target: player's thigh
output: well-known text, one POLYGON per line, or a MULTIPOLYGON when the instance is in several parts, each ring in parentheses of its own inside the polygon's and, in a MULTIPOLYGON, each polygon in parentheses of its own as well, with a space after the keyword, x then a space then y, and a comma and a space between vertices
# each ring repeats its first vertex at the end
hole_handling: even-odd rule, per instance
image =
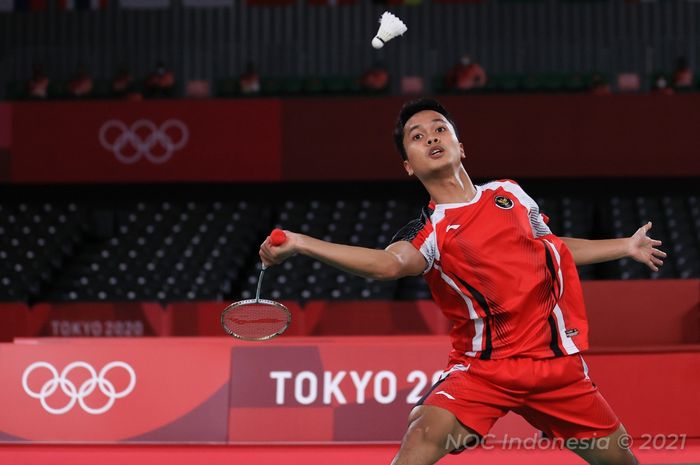
POLYGON ((470 446, 479 440, 479 435, 474 431, 460 423, 453 413, 440 407, 429 405, 421 405, 414 408, 409 417, 409 424, 404 440, 416 443, 429 443, 441 447, 447 453, 457 449, 470 446))
POLYGON ((638 465, 638 462, 632 452, 625 445, 627 432, 621 423, 619 428, 614 432, 608 436, 601 438, 576 441, 577 447, 570 447, 571 450, 592 465, 638 465))

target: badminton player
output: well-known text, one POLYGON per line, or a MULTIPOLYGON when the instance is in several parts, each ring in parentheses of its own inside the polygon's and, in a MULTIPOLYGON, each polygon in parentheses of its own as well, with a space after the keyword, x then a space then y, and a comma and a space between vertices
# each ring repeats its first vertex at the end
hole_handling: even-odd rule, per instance
POLYGON ((394 136, 406 173, 419 179, 430 195, 430 201, 419 217, 400 230, 384 251, 330 243, 287 231, 288 242, 275 248, 266 239, 259 252, 264 265, 276 265, 298 252, 353 274, 378 279, 396 279, 411 275, 423 275, 439 308, 454 323, 451 331, 452 347, 447 368, 437 382, 410 413, 408 428, 393 464, 430 465, 448 453, 456 453, 470 445, 465 438, 483 439, 498 418, 513 410, 550 438, 571 439, 564 444, 591 464, 636 465, 632 452, 617 443, 626 430, 589 377, 587 367, 580 353, 588 348, 586 317, 581 287, 575 266, 631 257, 657 272, 666 254, 656 248, 662 243, 647 237, 651 222, 643 226, 627 239, 595 240, 560 238, 551 233, 537 205, 514 180, 501 180, 475 186, 462 164, 465 153, 449 113, 435 100, 420 100, 407 103, 399 113, 394 136))

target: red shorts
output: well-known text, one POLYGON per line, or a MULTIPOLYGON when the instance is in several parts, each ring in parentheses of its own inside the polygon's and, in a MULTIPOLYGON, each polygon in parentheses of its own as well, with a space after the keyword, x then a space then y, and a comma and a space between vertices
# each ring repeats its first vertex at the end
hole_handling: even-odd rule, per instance
POLYGON ((496 360, 473 359, 451 367, 418 404, 438 406, 452 412, 462 424, 484 437, 498 419, 511 410, 525 418, 528 422, 551 438, 591 438, 608 436, 619 427, 620 421, 588 376, 587 369, 582 357, 575 355, 546 359, 512 358, 496 360))

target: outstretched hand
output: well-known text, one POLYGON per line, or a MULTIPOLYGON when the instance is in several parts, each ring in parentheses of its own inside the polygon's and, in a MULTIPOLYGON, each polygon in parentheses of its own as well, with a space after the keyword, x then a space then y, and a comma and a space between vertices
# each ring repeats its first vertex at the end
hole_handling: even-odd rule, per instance
POLYGON ((647 232, 652 228, 652 223, 648 222, 637 230, 629 239, 628 251, 628 255, 635 260, 646 265, 656 273, 663 264, 663 260, 668 254, 655 248, 661 245, 661 241, 653 239, 647 236, 647 232))

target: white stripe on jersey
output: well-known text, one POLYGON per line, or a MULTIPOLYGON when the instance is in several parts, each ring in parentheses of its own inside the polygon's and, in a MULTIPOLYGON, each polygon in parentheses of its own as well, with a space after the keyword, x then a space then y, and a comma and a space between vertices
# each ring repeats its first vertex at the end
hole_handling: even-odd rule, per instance
POLYGON ((534 237, 540 237, 546 235, 551 234, 551 231, 541 217, 538 205, 520 186, 513 182, 507 181, 494 181, 480 186, 485 189, 495 190, 500 187, 515 196, 521 204, 527 208, 530 222, 534 237))
POLYGON ((579 351, 572 338, 569 337, 566 333, 566 328, 564 320, 563 314, 558 304, 555 305, 553 312, 556 322, 558 331, 564 348, 567 354, 571 354, 578 353, 579 351))
POLYGON ((445 274, 439 266, 435 265, 435 269, 439 271, 442 279, 462 297, 468 308, 470 319, 474 321, 475 335, 472 340, 472 351, 467 352, 464 354, 471 357, 475 357, 477 352, 482 350, 482 344, 484 328, 484 323, 482 318, 475 311, 473 303, 469 297, 463 293, 454 281, 450 277, 445 274))
POLYGON ((427 263, 423 273, 424 275, 430 271, 434 264, 437 253, 436 240, 436 232, 433 226, 433 230, 426 239, 421 246, 419 250, 424 257, 427 263))
POLYGON ((579 353, 579 355, 581 359, 584 372, 584 379, 586 380, 590 380, 589 374, 589 370, 587 365, 583 357, 579 353))
POLYGON ((440 375, 439 380, 443 380, 445 378, 450 374, 453 372, 458 371, 462 371, 467 372, 471 366, 469 363, 466 367, 462 364, 457 364, 450 368, 449 370, 445 371, 440 375))
POLYGON ((564 289, 563 275, 561 269, 561 259, 559 253, 554 244, 549 241, 544 240, 545 243, 550 246, 555 256, 557 262, 558 268, 558 277, 560 286, 560 290, 559 297, 561 297, 563 293, 564 289))
MULTIPOLYGON (((579 352, 579 350, 573 341, 566 333, 566 326, 562 312, 558 304, 556 304, 553 311, 560 337, 567 354, 571 354, 579 352)), ((558 267, 558 278, 560 286, 559 298, 562 296, 564 289, 563 275, 561 269, 561 260, 560 255, 555 245, 549 241, 545 240, 544 241, 552 250, 556 259, 558 267)))
POLYGON ((433 229, 421 246, 420 251, 428 263, 423 273, 424 274, 428 272, 433 266, 436 260, 440 262, 440 253, 437 246, 437 238, 436 233, 438 224, 444 217, 444 210, 440 209, 436 209, 431 216, 429 220, 433 227, 433 229))

